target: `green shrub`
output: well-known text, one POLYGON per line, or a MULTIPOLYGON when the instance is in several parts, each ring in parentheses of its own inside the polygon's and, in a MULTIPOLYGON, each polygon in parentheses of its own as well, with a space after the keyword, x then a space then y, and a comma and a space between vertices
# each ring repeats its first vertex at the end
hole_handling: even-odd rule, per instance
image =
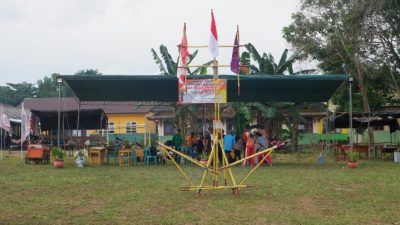
POLYGON ((63 160, 65 155, 65 154, 64 150, 58 147, 53 147, 51 150, 51 152, 53 156, 53 158, 54 156, 56 160, 63 160))
POLYGON ((354 151, 348 151, 346 152, 348 159, 348 161, 353 162, 354 162, 358 161, 359 157, 359 153, 354 151))

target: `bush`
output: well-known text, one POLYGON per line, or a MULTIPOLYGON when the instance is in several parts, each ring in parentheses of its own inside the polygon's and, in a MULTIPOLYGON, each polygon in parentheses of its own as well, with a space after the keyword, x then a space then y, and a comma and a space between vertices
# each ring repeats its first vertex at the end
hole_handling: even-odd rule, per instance
POLYGON ((354 162, 358 161, 359 157, 359 153, 354 151, 347 151, 346 154, 348 158, 348 161, 353 162, 354 162))
POLYGON ((64 150, 58 147, 53 147, 51 150, 51 152, 53 156, 53 158, 54 156, 56 160, 63 160, 65 155, 65 154, 64 150))

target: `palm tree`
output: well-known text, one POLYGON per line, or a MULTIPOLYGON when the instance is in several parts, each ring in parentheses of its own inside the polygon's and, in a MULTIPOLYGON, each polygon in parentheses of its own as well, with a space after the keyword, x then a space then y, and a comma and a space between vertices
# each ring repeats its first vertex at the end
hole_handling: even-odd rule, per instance
MULTIPOLYGON (((188 132, 184 128, 194 129, 194 124, 196 116, 196 112, 198 111, 198 105, 176 105, 176 103, 172 103, 171 105, 174 109, 175 113, 175 123, 177 127, 183 129, 184 133, 188 132)), ((176 75, 178 67, 179 57, 174 61, 166 46, 160 45, 159 51, 162 57, 160 58, 155 50, 152 47, 151 51, 156 64, 159 66, 160 71, 162 75, 176 75)), ((207 74, 207 66, 212 64, 213 61, 209 61, 209 62, 202 64, 202 66, 192 71, 188 67, 187 70, 188 74, 191 75, 203 74, 207 74)), ((191 63, 196 56, 198 52, 198 50, 189 55, 189 59, 187 65, 191 63)))
MULTIPOLYGON (((176 75, 177 73, 179 55, 175 62, 172 58, 172 57, 168 51, 167 47, 161 44, 159 50, 162 57, 163 58, 160 58, 156 51, 152 48, 151 51, 155 62, 159 67, 159 69, 162 75, 176 75)), ((207 66, 212 64, 212 60, 208 62, 203 64, 203 66, 196 69, 192 71, 188 68, 187 67, 188 74, 192 75, 201 74, 206 74, 207 72, 207 66)), ((188 65, 191 63, 196 56, 198 52, 198 50, 196 50, 196 51, 189 55, 189 60, 187 64, 188 65)))
POLYGON ((288 58, 288 49, 285 49, 281 56, 278 64, 275 63, 275 59, 271 54, 263 53, 261 56, 256 49, 250 42, 246 46, 247 51, 249 52, 252 58, 258 65, 258 67, 254 65, 250 65, 250 74, 261 74, 282 75, 287 70, 289 74, 293 74, 293 70, 292 66, 294 62, 299 56, 301 52, 297 52, 288 58))
MULTIPOLYGON (((271 103, 258 102, 246 104, 249 106, 257 110, 257 122, 260 124, 264 124, 268 129, 270 136, 280 136, 281 132, 280 131, 283 123, 287 125, 292 135, 292 150, 296 151, 298 148, 297 144, 298 136, 298 124, 300 121, 304 121, 299 112, 296 105, 292 103, 271 103)), ((263 53, 262 56, 250 42, 246 47, 248 53, 258 66, 250 63, 250 74, 283 75, 287 70, 290 75, 293 75, 293 63, 301 56, 299 51, 288 57, 288 49, 284 50, 280 58, 279 63, 276 63, 274 58, 271 54, 263 53)), ((302 71, 295 74, 303 74, 302 71)))

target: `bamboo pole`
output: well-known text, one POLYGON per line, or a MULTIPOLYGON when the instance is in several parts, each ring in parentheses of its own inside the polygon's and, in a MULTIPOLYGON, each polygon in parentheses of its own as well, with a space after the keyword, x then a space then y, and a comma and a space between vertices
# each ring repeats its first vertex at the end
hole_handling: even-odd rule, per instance
POLYGON ((221 167, 220 170, 222 170, 236 165, 239 164, 244 161, 259 155, 262 154, 266 153, 271 152, 279 146, 274 146, 268 149, 263 150, 251 155, 241 159, 242 160, 239 160, 224 167, 221 167))
MULTIPOLYGON (((237 184, 236 186, 236 182, 234 178, 234 177, 230 168, 227 169, 227 170, 231 179, 233 186, 235 186, 236 188, 237 184)), ((225 162, 225 165, 229 165, 229 163, 225 154, 223 154, 223 158, 225 162)), ((226 187, 226 182, 225 185, 226 187)), ((224 171, 226 171, 225 169, 224 171)))
MULTIPOLYGON (((184 158, 205 169, 211 171, 208 167, 201 163, 197 160, 190 157, 172 148, 163 144, 164 143, 158 142, 159 145, 167 149, 184 158)), ((216 173, 218 174, 218 172, 215 172, 216 173)), ((213 172, 214 174, 214 171, 212 171, 213 172)))
POLYGON ((177 163, 174 159, 169 153, 168 151, 163 148, 162 149, 166 154, 169 159, 170 157, 170 159, 174 164, 182 175, 189 181, 192 186, 193 186, 194 182, 192 180, 182 169, 177 163))
POLYGON ((203 64, 205 65, 190 65, 182 66, 178 66, 178 68, 184 68, 199 67, 223 67, 230 68, 230 65, 226 64, 220 64, 216 66, 212 65, 207 65, 203 64))
POLYGON ((200 189, 201 188, 203 190, 215 190, 230 189, 245 188, 250 187, 254 187, 254 185, 235 185, 237 186, 231 185, 233 186, 220 186, 216 187, 212 186, 204 186, 202 187, 198 186, 194 186, 182 187, 182 191, 196 191, 200 189))
POLYGON ((252 169, 239 184, 240 185, 242 185, 245 180, 261 165, 270 154, 272 151, 271 151, 267 153, 263 158, 257 165, 257 166, 252 169))
MULTIPOLYGON (((209 156, 207 163, 207 168, 209 168, 211 163, 212 163, 212 160, 216 160, 212 157, 214 157, 215 146, 213 145, 212 149, 209 156)), ((202 189, 206 175, 208 174, 208 170, 205 170, 203 174, 199 188, 198 187, 197 191, 199 194, 202 189)), ((214 174, 213 175, 214 177, 214 174)))
MULTIPOLYGON (((176 45, 179 47, 194 48, 208 48, 208 45, 188 45, 184 46, 180 44, 176 45)), ((244 47, 247 45, 220 45, 217 47, 221 48, 225 48, 240 47, 244 47)))

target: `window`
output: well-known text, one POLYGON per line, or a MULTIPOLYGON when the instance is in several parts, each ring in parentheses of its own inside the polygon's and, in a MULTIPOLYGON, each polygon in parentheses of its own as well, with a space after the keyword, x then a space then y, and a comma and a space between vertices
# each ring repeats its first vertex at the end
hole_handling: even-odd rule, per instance
POLYGON ((174 127, 173 123, 169 122, 170 121, 165 121, 164 124, 164 135, 174 135, 174 127))
POLYGON ((126 125, 126 133, 136 133, 136 122, 127 122, 126 125))
POLYGON ((114 131, 115 127, 113 122, 110 122, 108 125, 109 134, 110 133, 114 133, 114 131))
POLYGON ((299 130, 306 132, 312 132, 313 130, 313 122, 312 118, 308 118, 306 117, 304 122, 299 124, 298 127, 299 130))

